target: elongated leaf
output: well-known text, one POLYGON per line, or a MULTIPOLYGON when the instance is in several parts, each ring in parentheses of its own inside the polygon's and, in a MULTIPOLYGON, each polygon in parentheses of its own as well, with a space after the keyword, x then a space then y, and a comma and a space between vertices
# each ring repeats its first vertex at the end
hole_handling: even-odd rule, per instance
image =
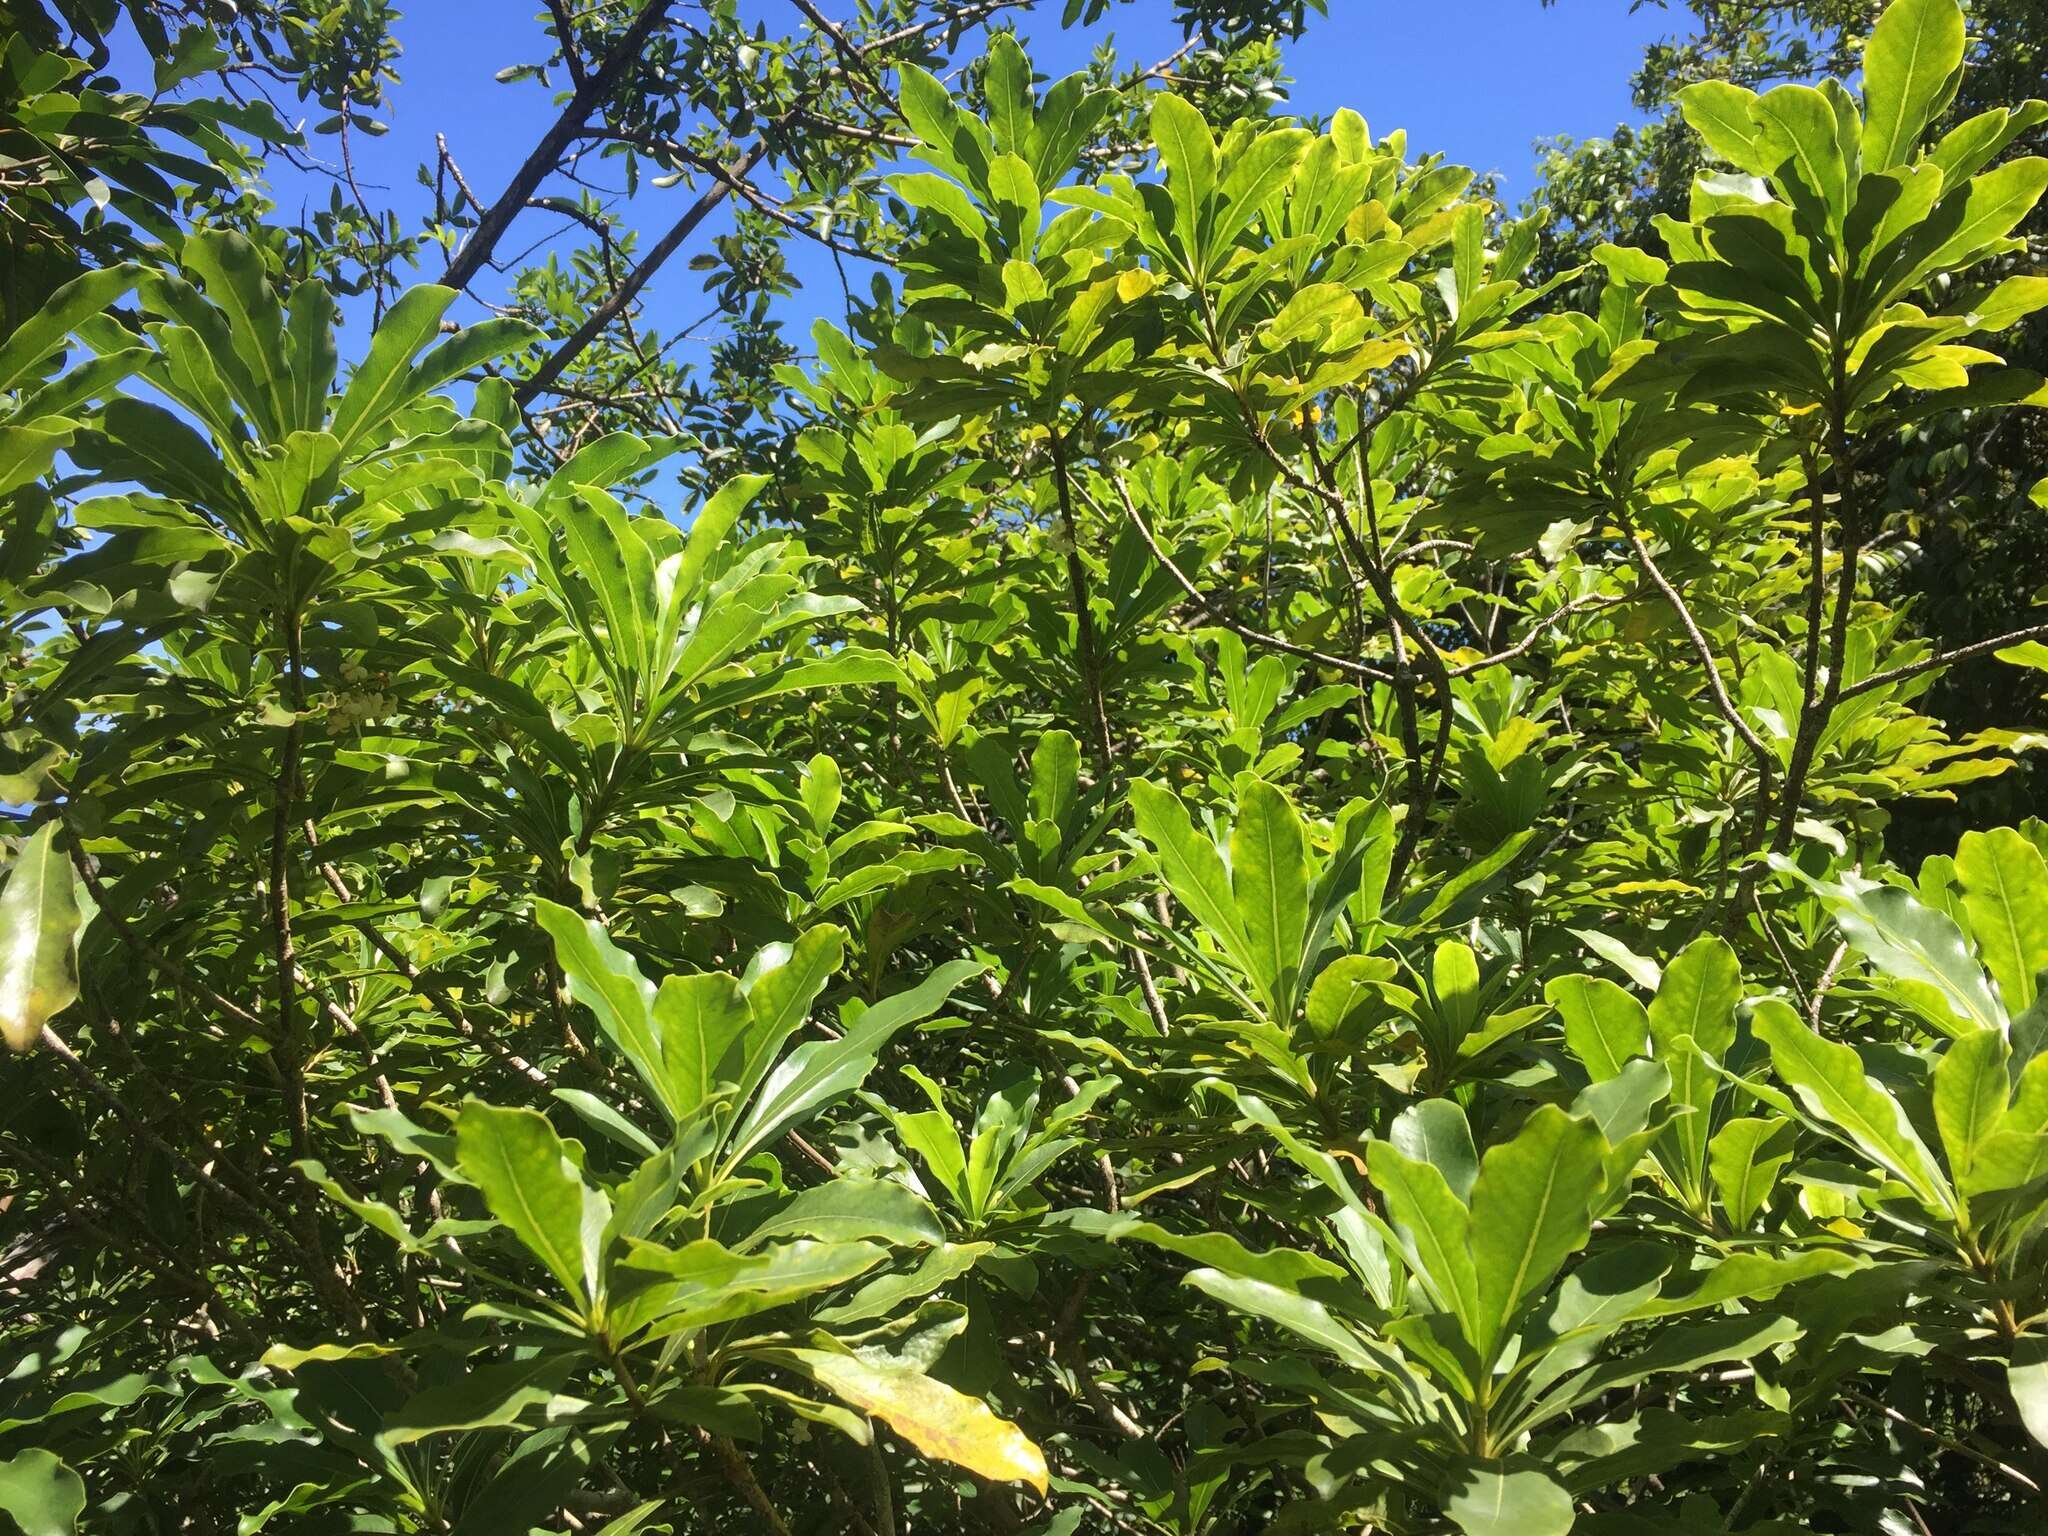
POLYGON ((1793 1121, 1745 1116, 1727 1121, 1709 1144, 1709 1166, 1717 1193, 1735 1228, 1746 1228, 1769 1199, 1780 1171, 1791 1158, 1795 1138, 1793 1121))
POLYGON ((330 430, 346 451, 405 402, 414 357, 438 334, 440 319, 458 295, 451 288, 423 285, 409 289, 394 302, 372 337, 369 353, 352 377, 333 416, 330 430))
POLYGON ((47 822, 27 840, 0 890, 0 1036, 13 1051, 29 1051, 40 1041, 45 1025, 79 996, 74 945, 81 924, 69 861, 56 845, 58 823, 47 822))
POLYGON ((1967 1188, 1974 1174, 1980 1146, 1999 1132, 2008 1108, 2010 1050, 2001 1031, 1983 1028, 1953 1040, 1943 1053, 1933 1072, 1933 1106, 1936 1125, 1951 1175, 1959 1187, 1967 1188))
POLYGON ((608 1039, 621 1051, 673 1120, 675 1116, 660 1042, 652 1019, 656 988, 645 979, 633 957, 617 947, 600 924, 544 898, 535 898, 535 918, 553 941, 556 959, 568 983, 571 996, 591 1010, 608 1039))
POLYGON ((257 390, 254 397, 236 400, 262 438, 276 444, 294 430, 316 430, 320 421, 295 422, 291 419, 295 392, 290 372, 291 358, 286 336, 284 312, 275 297, 260 249, 238 231, 201 229, 185 239, 181 254, 184 266, 202 281, 207 299, 224 318, 238 358, 248 370, 257 390))
POLYGON ((2038 975, 2048 967, 2048 864, 2039 848, 2014 828, 2000 828, 1987 832, 1965 832, 1957 847, 1955 862, 1971 933, 2008 1013, 2015 1019, 2035 1004, 2038 975))
POLYGON ((1596 1083, 1615 1076, 1630 1059, 1647 1054, 1650 1036, 1648 1014, 1641 1002, 1621 986, 1604 978, 1578 975, 1555 978, 1546 985, 1545 996, 1562 1017, 1566 1043, 1596 1083))
POLYGON ((1450 1191, 1461 1202, 1468 1200, 1480 1166, 1467 1116, 1455 1101, 1444 1099, 1429 1099, 1410 1106, 1396 1118, 1388 1133, 1388 1143, 1406 1158, 1433 1165, 1443 1175, 1450 1191))
POLYGON ((1965 43, 1964 17, 1955 0, 1893 0, 1884 9, 1865 47, 1863 90, 1867 112, 1862 142, 1866 169, 1882 170, 1906 161, 1951 88, 1951 78, 1961 67, 1965 43))
POLYGON ((2006 1016, 1989 990, 1954 921, 1944 913, 1925 907, 1906 888, 1851 884, 1815 886, 1840 925, 1845 939, 1882 973, 1902 979, 1926 982, 1935 988, 1961 1023, 1978 1027, 2001 1026, 2006 1016))
POLYGON ((1776 1073, 1795 1093, 1810 1114, 1908 1186, 1923 1203, 1948 1215, 1955 1212, 1955 1196, 1897 1101, 1865 1073, 1860 1059, 1851 1048, 1821 1039, 1783 1002, 1772 998, 1758 1005, 1753 1022, 1754 1034, 1770 1048, 1776 1073))
POLYGON ((0 346, 0 391, 12 390, 64 343, 65 337, 84 321, 105 311, 112 303, 135 286, 142 269, 130 263, 87 273, 61 286, 19 324, 0 346))
POLYGON ((1757 99, 1753 92, 1723 81, 1707 80, 1686 87, 1677 95, 1683 117, 1713 154, 1738 169, 1760 177, 1771 169, 1758 144, 1754 110, 1757 99))
POLYGON ((1023 1481, 1043 1494, 1047 1488, 1047 1470, 1043 1454, 1018 1426, 993 1414, 985 1404, 919 1372, 885 1369, 855 1355, 807 1349, 786 1352, 789 1360, 811 1378, 859 1410, 880 1419, 924 1453, 997 1481, 1023 1481))
POLYGON ((1665 1293, 1636 1309, 1635 1317, 1659 1317, 1714 1307, 1731 1300, 1768 1299, 1786 1286, 1821 1275, 1840 1275, 1856 1269, 1866 1262, 1857 1256, 1834 1249, 1811 1249, 1783 1255, 1739 1251, 1711 1267, 1695 1285, 1679 1290, 1667 1282, 1665 1293))
POLYGON ((1254 985, 1271 1010, 1271 1022, 1284 1029, 1291 1025, 1299 987, 1301 958, 1308 919, 1306 847, 1301 817, 1280 790, 1260 780, 1244 783, 1231 836, 1231 872, 1232 892, 1254 985))
POLYGON ((846 931, 830 924, 805 930, 792 946, 772 946, 758 955, 742 980, 752 1020, 734 1077, 737 1088, 734 1102, 745 1105, 791 1035, 805 1022, 819 994, 842 965, 846 931))
POLYGON ((398 1446, 438 1434, 517 1425, 535 1409, 573 1412, 588 1406, 579 1400, 558 1398, 556 1391, 573 1363, 560 1355, 483 1365, 418 1393, 385 1420, 377 1438, 383 1446, 398 1446))
POLYGON ((754 1025, 747 998, 734 977, 716 972, 665 978, 655 996, 651 1021, 659 1041, 663 1071, 667 1086, 665 1100, 677 1124, 688 1120, 712 1098, 721 1080, 721 1065, 754 1025))
POLYGON ((610 1307, 609 1324, 622 1336, 645 1330, 650 1340, 756 1314, 823 1295, 874 1268, 889 1256, 889 1248, 874 1242, 824 1242, 805 1240, 776 1244, 752 1254, 739 1254, 710 1239, 701 1239, 676 1250, 645 1242, 628 1242, 626 1256, 614 1272, 613 1285, 625 1295, 610 1307))
POLYGON ((1198 109, 1170 92, 1154 96, 1150 110, 1150 128, 1168 179, 1167 188, 1175 213, 1176 231, 1183 251, 1197 272, 1204 268, 1202 217, 1216 185, 1217 161, 1213 134, 1198 109))
POLYGON ((837 1242, 876 1237, 902 1247, 934 1246, 944 1241, 944 1232, 928 1203, 901 1184, 870 1178, 839 1178, 803 1191, 755 1227, 737 1247, 744 1252, 771 1238, 798 1237, 837 1242))
POLYGON ((1740 964, 1732 947, 1722 938, 1710 935, 1694 941, 1666 966, 1656 994, 1648 1008, 1648 1025, 1662 1055, 1668 1041, 1689 1035, 1699 1048, 1718 1058, 1725 1054, 1735 1034, 1735 1010, 1741 996, 1740 964))
POLYGON ((2048 1448, 2048 1337, 2037 1333, 2020 1338, 2014 1345, 2008 1372, 2008 1383, 2022 1422, 2037 1444, 2048 1448))
POLYGON ((1590 1231, 1591 1207, 1604 1186, 1606 1144, 1594 1124, 1546 1104, 1532 1113, 1514 1139, 1488 1148, 1473 1188, 1471 1207, 1471 1253, 1478 1291, 1473 1341, 1482 1359, 1489 1361, 1508 1336, 1523 1303, 1550 1280, 1567 1257, 1584 1244, 1590 1231))
POLYGON ((611 1203, 602 1192, 590 1189, 551 1124, 535 1110, 503 1108, 472 1100, 464 1104, 457 1126, 457 1152, 463 1171, 481 1191, 491 1211, 584 1306, 601 1293, 602 1243, 611 1215, 611 1203))
POLYGON ((1176 900, 1215 937, 1227 955, 1243 956, 1250 946, 1238 918, 1229 874, 1213 842, 1195 830, 1187 809, 1173 792, 1141 779, 1130 786, 1130 802, 1138 832, 1155 853, 1160 870, 1176 900))
POLYGON ((1455 1318, 1467 1338, 1475 1342, 1485 1333, 1481 1319, 1483 1299, 1475 1264, 1470 1214, 1437 1165, 1408 1158, 1387 1142, 1375 1141, 1368 1148, 1368 1171, 1385 1199, 1387 1212, 1424 1287, 1442 1309, 1455 1318))
POLYGON ((1377 1364, 1355 1333, 1320 1303, 1291 1288, 1206 1267, 1188 1273, 1184 1282, 1251 1316, 1267 1318, 1357 1369, 1373 1370, 1377 1364))
POLYGON ((725 1155, 728 1167, 775 1140, 822 1108, 852 1092, 875 1067, 880 1050, 901 1029, 934 1013, 961 983, 984 969, 974 962, 954 961, 938 968, 917 987, 883 1000, 869 1009, 838 1039, 813 1041, 797 1048, 765 1079, 757 1099, 733 1133, 725 1155))

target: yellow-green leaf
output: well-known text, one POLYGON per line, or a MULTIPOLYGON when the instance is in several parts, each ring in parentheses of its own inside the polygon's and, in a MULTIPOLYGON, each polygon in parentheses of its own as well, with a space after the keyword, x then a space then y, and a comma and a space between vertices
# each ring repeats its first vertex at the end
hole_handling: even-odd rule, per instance
POLYGON ((919 1372, 880 1367, 857 1357, 818 1350, 789 1351, 800 1369, 850 1405, 885 1422, 926 1455, 952 1463, 995 1481, 1025 1481, 1043 1495, 1047 1489, 1047 1468, 1042 1451, 1016 1424, 998 1417, 984 1403, 919 1372))
POLYGON ((57 822, 48 822, 29 838, 0 890, 0 1035, 14 1051, 28 1051, 38 1042, 48 1021, 78 997, 74 942, 81 924, 68 861, 55 845, 57 822))

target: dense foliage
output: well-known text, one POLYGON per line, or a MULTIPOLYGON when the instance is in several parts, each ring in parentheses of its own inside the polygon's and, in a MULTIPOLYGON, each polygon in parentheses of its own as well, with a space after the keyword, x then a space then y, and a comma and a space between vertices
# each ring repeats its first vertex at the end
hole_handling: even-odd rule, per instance
MULTIPOLYGON (((1895 0, 1860 52, 1861 86, 1693 82, 1677 96, 1702 171, 1644 248, 1601 242, 1567 266, 1543 214, 1510 221, 1453 167, 1348 113, 1307 124, 1251 92, 1212 112, 1158 77, 1039 79, 1013 36, 993 32, 964 98, 910 57, 888 57, 891 161, 872 163, 893 271, 742 435, 623 429, 601 394, 565 450, 521 417, 562 342, 532 308, 457 327, 458 289, 358 271, 378 324, 343 367, 332 266, 235 183, 127 187, 136 228, 111 231, 79 171, 231 146, 232 109, 68 90, 91 67, 27 30, 6 44, 11 132, 102 134, 7 171, 20 240, 81 255, 10 315, 0 350, 5 878, 0 888, 1 1202, 0 1510, 29 1536, 84 1531, 1434 1532, 2035 1531, 2048 1507, 2048 822, 1976 830, 1905 871, 1886 860, 1896 815, 2005 773, 2041 740, 1924 708, 1955 661, 1996 655, 2017 709, 2048 659, 2032 571, 2004 570, 2022 625, 1946 651, 1886 601, 1914 434, 2021 419, 2048 384, 2004 359, 2005 336, 2048 300, 2023 236, 2048 164, 2017 150, 2048 106, 2011 102, 1955 117, 1968 40, 1956 0, 1895 0)), ((286 57, 345 120, 377 68, 324 66, 283 7, 176 70, 286 57)), ((1302 19, 1190 7, 1245 59, 1302 19)), ((631 369, 631 337, 589 363, 631 369)))

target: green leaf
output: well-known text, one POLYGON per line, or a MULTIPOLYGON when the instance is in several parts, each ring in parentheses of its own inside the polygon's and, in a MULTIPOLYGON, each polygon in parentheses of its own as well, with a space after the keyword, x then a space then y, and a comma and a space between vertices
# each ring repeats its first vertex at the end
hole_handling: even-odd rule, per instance
POLYGON ((1575 1510, 1570 1494, 1546 1473, 1534 1468, 1507 1469, 1502 1463, 1468 1462, 1457 1468, 1449 1482, 1443 1502, 1444 1514, 1467 1536, 1563 1536, 1574 1524, 1575 1510))
POLYGON ((1214 137, 1201 112, 1178 96, 1166 91, 1153 97, 1149 119, 1152 136, 1167 177, 1167 190, 1175 215, 1180 248, 1197 276, 1206 269, 1202 219, 1216 186, 1217 158, 1214 137))
POLYGON ((1956 1198, 1896 1100, 1864 1072, 1861 1061, 1851 1047, 1826 1041, 1809 1029, 1790 1006, 1775 998, 1758 1003, 1752 1023, 1755 1036, 1770 1048, 1776 1073, 1794 1092, 1809 1113, 1909 1187, 1924 1205, 1953 1217, 1956 1198))
POLYGON ((858 1356, 813 1349, 783 1351, 780 1356, 853 1407, 883 1421, 926 1455, 956 1465, 995 1481, 1023 1481, 1043 1495, 1047 1490, 1047 1469, 1042 1451, 1014 1423, 998 1418, 985 1404, 919 1372, 884 1368, 858 1356))
POLYGON ((1757 98, 1753 92, 1723 81, 1711 80, 1689 85, 1678 93, 1678 104, 1687 123, 1700 136, 1711 153, 1741 171, 1760 176, 1771 170, 1759 144, 1754 112, 1757 98))
POLYGON ((1630 1059, 1647 1054, 1650 1036, 1649 1016, 1642 1003, 1623 987, 1604 978, 1577 975, 1555 978, 1545 985, 1545 997, 1562 1017, 1566 1043, 1596 1083, 1615 1076, 1630 1059))
POLYGON ((66 337, 84 321, 105 311, 113 302, 134 287, 142 270, 130 263, 115 267, 86 273, 55 290, 32 314, 26 315, 0 345, 0 392, 14 389, 63 345, 66 337))
POLYGON ((556 1389, 568 1374, 572 1361, 558 1355, 488 1364, 422 1390, 385 1419, 376 1439, 382 1446, 395 1447, 439 1434, 518 1425, 532 1408, 555 1406, 557 1411, 573 1412, 588 1406, 579 1400, 558 1398, 556 1389))
POLYGON ((58 822, 47 822, 26 841, 0 889, 0 1036, 13 1051, 26 1052, 40 1042, 45 1024, 79 997, 74 947, 82 921, 75 897, 71 865, 56 845, 58 822))
POLYGON ((1478 1172, 1479 1160, 1466 1114, 1454 1100, 1430 1099, 1411 1105, 1396 1118, 1388 1132, 1388 1143, 1405 1158, 1430 1164, 1442 1174, 1452 1194, 1461 1202, 1467 1201, 1478 1172))
POLYGON ((1387 957, 1350 955, 1338 958, 1321 971, 1310 988, 1305 1005, 1305 1017, 1313 1033, 1322 1040, 1333 1039, 1352 1019, 1366 1016, 1372 1004, 1383 995, 1378 985, 1391 979, 1397 969, 1394 961, 1387 957))
POLYGON ((757 1099, 733 1133, 724 1157, 727 1168, 735 1165, 753 1151, 770 1144, 816 1112, 852 1092, 876 1066, 880 1050, 899 1030, 934 1013, 960 984, 985 969, 976 962, 955 961, 939 967, 917 987, 884 1000, 861 1014, 839 1038, 813 1041, 799 1047, 765 1078, 757 1099))
POLYGON ((1606 1143, 1593 1123, 1545 1104, 1531 1114, 1513 1140, 1490 1147, 1483 1158, 1470 1205, 1471 1257, 1477 1280, 1477 1309, 1473 1341, 1482 1360, 1490 1362, 1509 1334, 1525 1301, 1545 1286, 1568 1256, 1583 1246, 1590 1232, 1591 1208, 1604 1187, 1606 1143))
POLYGON ((2034 1332, 2015 1341, 2008 1370, 2008 1383, 2022 1422, 2037 1444, 2048 1448, 2048 1337, 2034 1332))
POLYGON ((1822 1275, 1840 1275, 1856 1269, 1866 1262, 1860 1256, 1833 1249, 1809 1249, 1780 1256, 1761 1252, 1737 1252, 1709 1267, 1692 1288, 1676 1293, 1669 1291, 1634 1310, 1635 1318, 1654 1318, 1720 1306, 1727 1301, 1767 1299, 1787 1286, 1822 1275))
POLYGON ((1172 792, 1146 781, 1133 781, 1129 793, 1137 831, 1155 853, 1162 874, 1176 900, 1234 957, 1246 954, 1250 945, 1239 921, 1229 874, 1213 841, 1195 830, 1187 809, 1172 792))
POLYGON ((54 1453, 33 1447, 19 1452, 6 1462, 0 1462, 0 1506, 18 1525, 23 1536, 73 1536, 87 1499, 82 1479, 54 1453))
POLYGON ((464 1103, 457 1125, 457 1153, 463 1172, 481 1191, 490 1210, 586 1308, 601 1292, 602 1247, 612 1205, 604 1193, 590 1189, 551 1124, 538 1112, 523 1108, 502 1108, 471 1099, 464 1103))
POLYGON ((652 1024, 658 1040, 666 1090, 665 1101, 676 1124, 685 1123, 712 1099, 721 1082, 721 1065, 755 1025, 748 999, 736 979, 719 971, 689 975, 671 975, 663 980, 652 1006, 652 1024))
POLYGON ((232 230, 201 229, 186 237, 181 250, 182 264, 202 282, 206 298, 224 318, 237 356, 247 368, 259 394, 236 401, 263 439, 275 445, 292 432, 318 430, 321 420, 293 421, 291 408, 296 393, 291 377, 284 313, 275 296, 260 249, 244 235, 232 230))
POLYGON ((1840 230, 1846 218, 1848 202, 1848 171, 1837 134, 1837 121, 1833 108, 1822 91, 1800 84, 1782 84, 1758 98, 1754 111, 1758 149, 1771 164, 1771 170, 1798 209, 1813 208, 1808 217, 1814 235, 1840 230))
POLYGON ((2037 978, 2048 965, 2048 864, 2039 848, 2014 828, 1999 828, 1986 832, 1965 832, 1958 844, 1954 862, 1972 935, 2008 1014, 2015 1019, 2032 1007, 2037 997, 2037 978))
POLYGON ((1711 935, 1696 940, 1666 966, 1661 983, 1648 1008, 1648 1027, 1661 1055, 1679 1036, 1690 1036, 1699 1048, 1718 1058, 1725 1055, 1735 1035, 1735 1009, 1741 997, 1740 965, 1732 947, 1723 939, 1711 935))
POLYGON ((358 439, 384 422, 400 406, 406 403, 412 360, 438 333, 441 318, 457 296, 454 289, 424 284, 410 289, 394 302, 373 335, 368 354, 356 370, 334 414, 330 429, 346 453, 358 439))
POLYGON ((1267 1319, 1333 1355, 1355 1369, 1372 1371, 1379 1365, 1354 1332, 1321 1303, 1301 1294, 1297 1289, 1210 1268, 1192 1270, 1185 1278, 1185 1283, 1246 1314, 1267 1319))
POLYGON ((932 1247, 944 1241, 944 1232, 929 1204, 903 1185, 879 1178, 838 1178, 803 1191, 753 1229, 736 1249, 745 1253, 770 1238, 797 1237, 836 1242, 875 1238, 903 1247, 932 1247))
POLYGON ((1933 1111, 1937 1130, 1947 1157, 1949 1172, 1959 1188, 1969 1189, 1981 1145, 1998 1133, 2006 1116, 2010 1083, 2008 1068, 2010 1050, 2002 1031, 1984 1028, 1956 1038, 1945 1049, 1933 1072, 1933 1111))
POLYGON ((1862 143, 1866 170, 1882 170, 1907 162, 1920 138, 1952 90, 1952 78, 1962 66, 1965 43, 1965 23, 1957 0, 1892 0, 1882 12, 1865 47, 1863 89, 1866 117, 1862 143))
POLYGON ((1791 1157, 1795 1140, 1793 1123, 1787 1120, 1745 1117, 1728 1120, 1709 1143, 1708 1165, 1718 1194, 1732 1224, 1738 1229, 1746 1228, 1769 1199, 1779 1173, 1791 1157))
POLYGON ((1906 888, 1847 881, 1840 884, 1818 884, 1814 887, 1839 924, 1846 940, 1885 976, 1931 984, 1960 1023, 1956 1026, 1997 1027, 2005 1023, 2005 1013, 1989 990, 1954 921, 1944 913, 1923 906, 1906 888))
POLYGON ((603 926, 543 897, 534 899, 535 918, 552 939, 557 963, 565 975, 572 998, 591 1010, 607 1038, 621 1051, 673 1121, 675 1114, 668 1098, 668 1079, 652 1017, 656 988, 644 978, 634 958, 616 946, 603 926))
POLYGON ((808 1018, 819 995, 843 962, 846 931, 829 923, 805 930, 792 946, 770 945, 757 955, 742 980, 752 1021, 734 1077, 736 1105, 747 1103, 788 1040, 808 1018))
POLYGON ((1300 969, 1307 924, 1307 870, 1305 836, 1300 816, 1279 788, 1253 779, 1243 784, 1231 837, 1231 872, 1232 892, 1254 985, 1269 1008, 1271 1022, 1284 1029, 1292 1025, 1300 979, 1300 969))
POLYGON ((1713 1107, 1720 1081, 1707 1058, 1690 1036, 1681 1035, 1661 1042, 1658 1059, 1670 1072, 1670 1100, 1675 1116, 1656 1141, 1657 1156, 1688 1204, 1699 1210, 1704 1208, 1706 1169, 1713 1107))
POLYGON ((1438 1307, 1456 1319, 1467 1339, 1476 1341, 1482 1334, 1482 1294, 1475 1263, 1471 1214, 1438 1166, 1408 1157, 1387 1142, 1375 1140, 1367 1148, 1368 1173, 1385 1200, 1388 1217, 1396 1229, 1411 1266, 1438 1307))
POLYGON ((647 1330, 645 1337, 652 1340, 756 1314, 820 1296, 869 1271, 889 1257, 890 1249, 875 1243, 797 1241, 775 1245, 753 1254, 739 1254, 710 1239, 699 1239, 678 1250, 629 1239, 624 1259, 614 1268, 612 1286, 617 1294, 608 1312, 608 1326, 621 1338, 647 1330))

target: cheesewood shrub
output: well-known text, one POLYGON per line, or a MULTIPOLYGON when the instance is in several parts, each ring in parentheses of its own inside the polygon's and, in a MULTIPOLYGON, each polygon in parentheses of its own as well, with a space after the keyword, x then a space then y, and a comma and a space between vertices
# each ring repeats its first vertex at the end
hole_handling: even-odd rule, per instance
POLYGON ((343 365, 333 298, 242 231, 202 222, 61 285, 0 342, 7 860, 0 902, 4 1268, 0 1507, 21 1531, 1312 1533, 2031 1532, 2048 1520, 2048 822, 1976 831, 1910 870, 1886 862, 1893 816, 2009 768, 2038 742, 1996 729, 1959 737, 1918 706, 1951 663, 1996 652, 2015 692, 2039 688, 2048 623, 1944 654, 1877 595, 1936 488, 1874 473, 1919 432, 2048 406, 2048 385, 2001 361, 2001 336, 2048 300, 2019 229, 2048 184, 2038 100, 1954 119, 1966 24, 1953 0, 1896 0, 1867 39, 1859 86, 1697 84, 1680 98, 1707 169, 1657 241, 1532 284, 1542 218, 1508 222, 1469 176, 1359 118, 1210 117, 1154 80, 1134 117, 1091 78, 1048 81, 999 33, 964 98, 909 61, 894 69, 894 276, 782 380, 784 437, 678 512, 655 472, 674 441, 620 429, 539 447, 514 387, 537 339, 518 314, 454 328, 451 288, 411 286, 343 365))

